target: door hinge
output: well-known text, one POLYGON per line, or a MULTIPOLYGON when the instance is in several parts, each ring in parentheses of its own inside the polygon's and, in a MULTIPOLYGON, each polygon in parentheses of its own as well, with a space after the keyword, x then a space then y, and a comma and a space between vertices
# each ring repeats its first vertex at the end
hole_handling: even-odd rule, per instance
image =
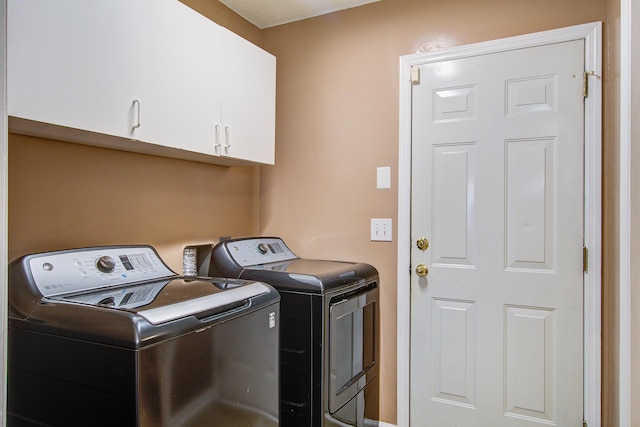
POLYGON ((588 88, 589 90, 588 82, 589 74, 586 72, 584 72, 583 77, 583 97, 586 98, 588 97, 588 88))
POLYGON ((588 248, 585 246, 583 246, 583 272, 588 272, 588 248))
POLYGON ((417 66, 412 66, 411 68, 410 75, 410 79, 411 83, 417 84, 420 83, 420 68, 417 66))
POLYGON ((582 427, 588 427, 587 422, 583 420, 582 425, 582 427))
POLYGON ((585 71, 583 75, 583 95, 585 99, 589 96, 589 78, 590 76, 594 76, 596 78, 600 78, 600 75, 596 74, 596 72, 595 71, 591 71, 587 72, 585 71))

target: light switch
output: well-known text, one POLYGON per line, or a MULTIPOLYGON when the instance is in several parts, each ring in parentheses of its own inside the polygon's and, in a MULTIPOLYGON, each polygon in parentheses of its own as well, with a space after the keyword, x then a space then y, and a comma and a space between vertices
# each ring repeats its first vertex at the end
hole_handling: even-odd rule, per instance
POLYGON ((371 241, 392 241, 392 219, 371 219, 371 241))
POLYGON ((377 189, 390 189, 391 187, 390 167, 377 167, 377 189))

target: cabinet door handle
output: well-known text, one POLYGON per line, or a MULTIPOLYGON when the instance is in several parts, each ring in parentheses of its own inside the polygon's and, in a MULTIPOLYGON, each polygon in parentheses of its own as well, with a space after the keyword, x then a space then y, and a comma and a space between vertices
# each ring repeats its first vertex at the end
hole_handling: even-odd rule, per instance
POLYGON ((136 122, 133 126, 132 128, 135 129, 139 128, 141 125, 141 101, 138 99, 133 99, 133 105, 135 109, 137 107, 136 112, 137 110, 136 118, 136 122))
POLYGON ((227 149, 231 146, 231 127, 230 125, 226 125, 224 126, 225 132, 225 143, 224 148, 227 149))
POLYGON ((214 140, 214 154, 217 154, 221 145, 221 127, 222 127, 220 123, 216 123, 214 126, 214 133, 215 131, 214 140))

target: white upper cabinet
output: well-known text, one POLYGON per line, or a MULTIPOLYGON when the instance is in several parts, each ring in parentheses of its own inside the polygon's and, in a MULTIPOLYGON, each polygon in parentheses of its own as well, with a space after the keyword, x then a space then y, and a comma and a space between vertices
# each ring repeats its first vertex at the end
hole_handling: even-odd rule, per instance
POLYGON ((8 0, 8 108, 10 131, 126 150, 220 164, 273 164, 275 147, 275 57, 199 14, 177 0, 8 0))
POLYGON ((133 100, 140 97, 142 74, 138 71, 142 69, 140 17, 142 13, 140 0, 88 1, 84 0, 45 1, 38 0, 9 0, 7 14, 8 26, 7 43, 8 112, 10 116, 123 137, 131 137, 133 121, 133 100))
POLYGON ((222 88, 222 116, 223 136, 222 155, 235 158, 242 158, 274 165, 276 64, 275 56, 257 48, 249 42, 222 28, 222 35, 220 47, 223 52, 223 79, 225 83, 222 88))
POLYGON ((222 72, 214 52, 220 27, 176 0, 146 0, 145 29, 143 37, 144 56, 140 127, 136 129, 135 136, 142 141, 219 156, 220 135, 216 135, 216 124, 219 119, 221 101, 219 87, 222 72))

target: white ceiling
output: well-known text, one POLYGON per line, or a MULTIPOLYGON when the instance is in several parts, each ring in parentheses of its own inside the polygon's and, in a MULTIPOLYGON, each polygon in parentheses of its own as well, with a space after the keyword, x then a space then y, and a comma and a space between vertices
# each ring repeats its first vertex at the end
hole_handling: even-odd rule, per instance
POLYGON ((300 20, 362 5, 375 2, 381 0, 218 0, 222 3, 261 29, 300 20))

